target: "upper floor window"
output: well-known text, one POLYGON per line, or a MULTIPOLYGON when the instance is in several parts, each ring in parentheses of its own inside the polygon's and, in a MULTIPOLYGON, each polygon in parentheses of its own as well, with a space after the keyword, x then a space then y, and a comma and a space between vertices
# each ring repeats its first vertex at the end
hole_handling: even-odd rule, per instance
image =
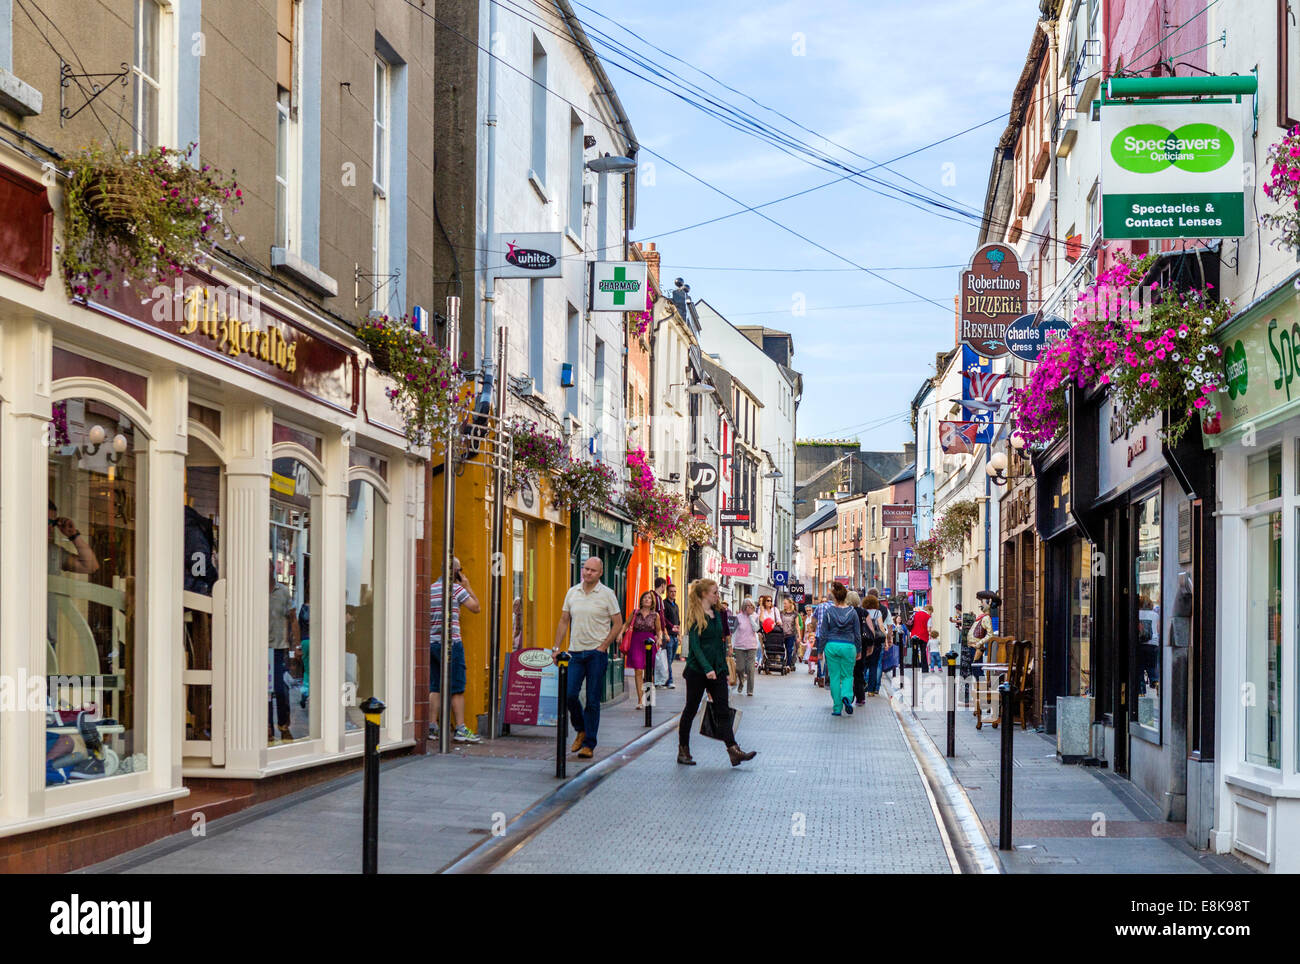
POLYGON ((582 238, 583 180, 585 145, 585 133, 583 123, 574 111, 571 115, 570 132, 570 179, 568 205, 568 227, 577 237, 582 238))
POLYGON ((547 81, 547 55, 539 40, 535 36, 533 40, 531 109, 532 115, 531 170, 541 182, 545 183, 546 171, 547 119, 546 87, 547 81))
POLYGON ((388 283, 390 268, 388 193, 391 166, 389 146, 391 119, 391 68, 383 59, 376 57, 374 63, 374 105, 372 151, 373 208, 372 215, 372 282, 374 286, 373 309, 384 311, 386 298, 395 288, 388 283))
POLYGON ((277 7, 277 78, 276 193, 275 245, 295 250, 299 247, 299 209, 302 180, 298 97, 301 51, 301 0, 279 0, 277 7))
POLYGON ((160 104, 163 93, 162 79, 163 63, 163 12, 156 0, 135 0, 135 33, 132 75, 134 110, 134 149, 139 152, 147 151, 160 143, 160 104))

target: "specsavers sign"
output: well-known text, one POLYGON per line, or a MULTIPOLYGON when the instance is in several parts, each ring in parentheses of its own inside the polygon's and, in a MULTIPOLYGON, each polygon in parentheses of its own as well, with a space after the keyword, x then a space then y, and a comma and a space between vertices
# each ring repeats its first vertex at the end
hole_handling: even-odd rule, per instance
POLYGON ((1223 383, 1228 390, 1211 395, 1212 404, 1202 422, 1203 441, 1207 448, 1222 446, 1236 440, 1250 426, 1261 430, 1300 411, 1300 296, 1293 279, 1288 279, 1253 308, 1228 325, 1217 341, 1222 349, 1223 383))
POLYGON ((1200 238, 1240 237, 1244 232, 1242 107, 1238 104, 1143 104, 1107 103, 1101 109, 1103 238, 1112 239, 1200 238))

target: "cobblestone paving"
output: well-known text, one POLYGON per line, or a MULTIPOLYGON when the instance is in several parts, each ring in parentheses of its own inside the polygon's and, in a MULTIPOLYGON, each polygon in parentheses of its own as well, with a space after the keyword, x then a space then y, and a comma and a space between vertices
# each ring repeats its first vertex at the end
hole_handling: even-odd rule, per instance
POLYGON ((736 700, 743 714, 737 737, 742 747, 759 751, 754 760, 732 769, 722 744, 699 736, 697 719, 691 744, 697 767, 676 764, 677 741, 671 734, 603 782, 495 870, 499 873, 565 872, 740 873, 910 872, 947 874, 951 869, 921 778, 886 698, 871 699, 851 717, 832 717, 828 692, 814 687, 807 674, 797 673, 782 677, 759 675, 755 696, 736 700))

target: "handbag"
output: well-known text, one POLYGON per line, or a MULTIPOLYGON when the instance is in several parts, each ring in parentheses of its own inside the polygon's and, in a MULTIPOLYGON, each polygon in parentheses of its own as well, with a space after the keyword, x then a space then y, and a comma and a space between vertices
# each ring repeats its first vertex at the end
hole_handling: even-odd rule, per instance
MULTIPOLYGON (((699 731, 702 736, 713 739, 720 740, 725 739, 721 734, 720 716, 714 701, 710 698, 706 701, 699 731)), ((729 714, 733 738, 740 721, 741 711, 729 706, 727 710, 729 714)))
POLYGON ((669 668, 666 649, 660 647, 655 655, 654 680, 656 685, 666 685, 668 678, 668 672, 669 668))
POLYGON ((632 624, 630 620, 628 626, 623 635, 619 645, 619 652, 625 656, 630 652, 632 629, 632 624))

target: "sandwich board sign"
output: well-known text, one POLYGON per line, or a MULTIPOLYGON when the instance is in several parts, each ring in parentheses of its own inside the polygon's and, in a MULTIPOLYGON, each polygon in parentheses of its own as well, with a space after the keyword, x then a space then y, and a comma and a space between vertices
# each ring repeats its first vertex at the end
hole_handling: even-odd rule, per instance
POLYGON ((1108 102, 1101 107, 1101 140, 1102 234, 1105 239, 1219 238, 1243 236, 1245 220, 1243 108, 1238 103, 1143 102, 1108 102))

